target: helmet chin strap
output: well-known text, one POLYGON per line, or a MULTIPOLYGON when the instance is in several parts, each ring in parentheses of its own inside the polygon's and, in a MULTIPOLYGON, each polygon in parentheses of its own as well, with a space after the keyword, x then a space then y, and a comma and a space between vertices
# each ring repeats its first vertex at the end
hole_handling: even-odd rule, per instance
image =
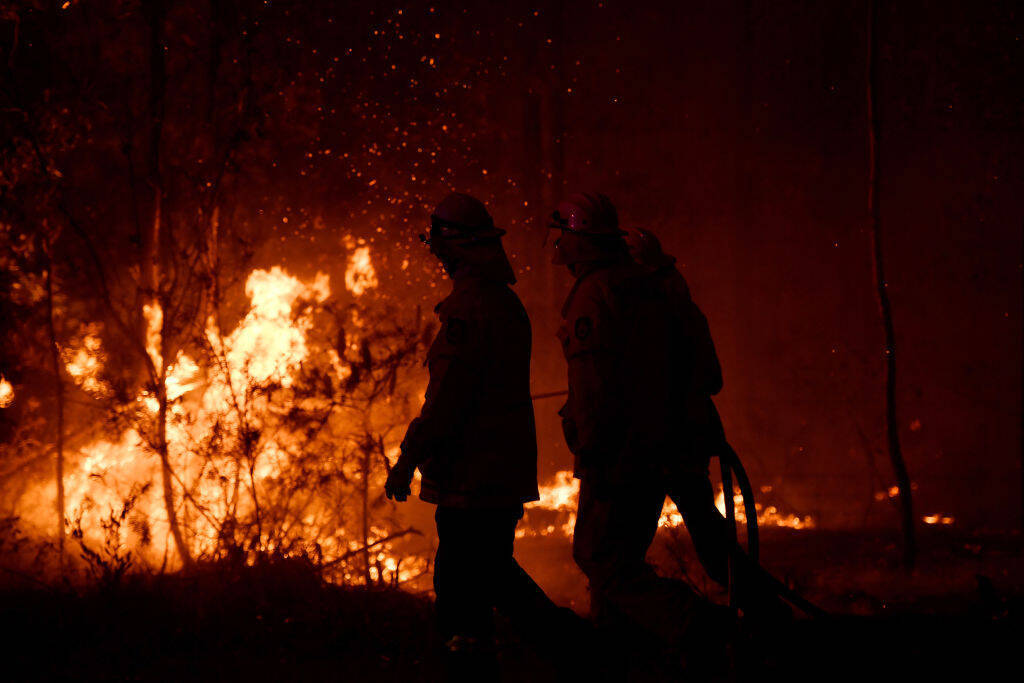
POLYGON ((444 247, 444 241, 440 239, 433 239, 428 241, 424 239, 424 242, 429 244, 429 250, 432 255, 439 260, 444 270, 449 276, 453 276, 460 263, 451 250, 444 247))
MULTIPOLYGON (((560 247, 560 238, 556 238, 554 245, 554 251, 551 262, 556 265, 567 265, 564 253, 560 247)), ((545 242, 546 244, 546 237, 545 242)))
POLYGON ((439 259, 444 270, 450 277, 454 277, 456 271, 461 263, 456 259, 451 257, 449 258, 443 258, 439 259))

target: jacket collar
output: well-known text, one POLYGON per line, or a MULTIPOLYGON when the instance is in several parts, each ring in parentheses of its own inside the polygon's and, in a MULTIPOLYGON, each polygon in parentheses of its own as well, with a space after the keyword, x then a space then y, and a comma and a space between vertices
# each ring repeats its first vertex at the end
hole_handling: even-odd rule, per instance
POLYGON ((629 260, 629 256, 623 255, 597 261, 593 261, 581 263, 574 273, 576 279, 562 307, 561 314, 564 319, 567 314, 569 307, 580 285, 593 274, 629 260))

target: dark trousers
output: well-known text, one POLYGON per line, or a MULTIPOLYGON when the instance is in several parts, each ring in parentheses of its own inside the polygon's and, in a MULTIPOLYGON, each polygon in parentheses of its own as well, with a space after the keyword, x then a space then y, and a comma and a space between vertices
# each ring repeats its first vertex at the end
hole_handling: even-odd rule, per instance
POLYGON ((513 558, 513 546, 516 526, 523 514, 522 505, 502 508, 461 508, 438 506, 435 516, 439 543, 434 568, 434 582, 438 628, 445 641, 456 635, 477 639, 490 639, 494 632, 493 609, 497 610, 525 632, 536 632, 539 626, 543 627, 546 616, 557 615, 560 611, 513 558))
POLYGON ((760 596, 755 567, 737 545, 730 548, 727 522, 714 504, 714 496, 707 472, 675 473, 655 481, 631 486, 606 485, 594 486, 585 479, 581 484, 574 538, 574 559, 589 579, 593 614, 598 621, 607 613, 617 612, 639 623, 670 624, 685 630, 686 623, 680 614, 697 606, 696 596, 684 582, 658 578, 644 558, 656 534, 665 496, 669 495, 682 514, 700 560, 711 578, 725 587, 728 581, 730 549, 733 554, 738 605, 746 609, 754 607, 760 596))
POLYGON ((685 582, 659 577, 645 561, 646 553, 655 535, 665 493, 655 487, 596 486, 585 478, 581 483, 573 544, 574 559, 589 581, 592 619, 598 624, 613 623, 623 617, 672 643, 684 641, 699 608, 697 596, 685 582))
POLYGON ((708 575, 722 587, 728 587, 730 558, 732 562, 734 597, 737 605, 748 616, 783 616, 788 612, 773 588, 766 572, 748 556, 740 546, 732 542, 727 522, 714 503, 714 495, 707 471, 699 474, 688 472, 682 475, 671 478, 668 494, 681 513, 700 561, 708 575))
MULTIPOLYGON (((730 536, 728 532, 727 521, 715 506, 713 489, 708 474, 687 472, 670 478, 667 493, 681 514, 699 559, 707 574, 716 582, 724 587, 728 584, 730 536)), ((743 553, 735 547, 734 552, 743 553)))

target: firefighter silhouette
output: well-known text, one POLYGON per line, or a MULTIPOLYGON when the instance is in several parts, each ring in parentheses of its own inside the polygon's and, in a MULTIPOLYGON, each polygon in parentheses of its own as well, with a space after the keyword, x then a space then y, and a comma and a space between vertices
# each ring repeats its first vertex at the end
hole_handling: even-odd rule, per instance
MULTIPOLYGON (((604 195, 576 194, 559 203, 550 227, 560 231, 553 262, 566 265, 576 279, 562 309, 563 323, 559 335, 568 367, 569 395, 560 411, 566 441, 574 456, 575 476, 581 480, 572 554, 589 581, 593 617, 598 623, 623 617, 670 640, 687 637, 693 622, 717 613, 693 594, 686 584, 659 578, 644 559, 655 535, 665 498, 669 494, 680 508, 703 562, 715 580, 726 580, 730 550, 725 521, 714 506, 707 468, 707 446, 716 436, 706 427, 713 419, 696 419, 711 394, 721 386, 720 372, 704 321, 705 339, 698 339, 700 317, 682 278, 668 278, 662 269, 639 264, 631 256, 614 207, 604 195)), ((744 572, 740 607, 756 613, 763 601, 744 572)))
POLYGON ((435 307, 441 326, 426 356, 429 380, 421 413, 409 426, 401 446, 401 456, 391 470, 386 485, 386 496, 404 502, 416 467, 422 472, 420 499, 437 505, 435 518, 438 538, 434 575, 438 629, 445 640, 452 664, 468 675, 487 675, 486 668, 493 665, 494 607, 520 625, 529 637, 575 619, 571 612, 556 607, 513 558, 514 531, 523 513, 523 503, 538 499, 535 426, 530 390, 531 327, 525 309, 510 286, 516 281, 500 239, 505 232, 495 226, 483 203, 468 195, 453 192, 437 206, 432 216, 429 236, 420 235, 453 281, 452 293, 435 307))
POLYGON ((677 457, 665 462, 666 491, 681 513, 699 559, 710 577, 725 588, 729 583, 729 561, 732 560, 734 601, 747 615, 759 618, 786 618, 790 610, 777 598, 766 574, 750 560, 739 547, 733 546, 730 559, 731 534, 716 506, 709 475, 709 460, 714 455, 720 455, 727 444, 722 423, 712 399, 723 387, 722 373, 706 317, 693 300, 687 282, 675 265, 676 259, 664 252, 656 236, 646 229, 630 229, 625 236, 630 257, 654 278, 664 292, 674 325, 673 338, 678 353, 688 359, 677 379, 681 390, 680 421, 683 426, 679 433, 677 457))

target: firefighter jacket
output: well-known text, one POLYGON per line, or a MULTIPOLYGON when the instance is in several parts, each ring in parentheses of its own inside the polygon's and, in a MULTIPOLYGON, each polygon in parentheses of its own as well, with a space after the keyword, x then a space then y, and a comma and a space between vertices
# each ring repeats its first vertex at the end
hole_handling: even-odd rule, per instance
POLYGON ((536 472, 536 435, 530 385, 531 328, 525 309, 508 284, 509 280, 502 269, 468 267, 455 272, 453 292, 435 307, 441 326, 427 353, 429 381, 420 415, 410 424, 402 444, 403 457, 419 467, 422 474, 420 497, 426 502, 455 507, 490 507, 516 505, 538 499, 536 472))
POLYGON ((575 456, 575 476, 595 483, 624 484, 646 480, 662 469, 662 460, 674 451, 681 387, 677 386, 680 359, 672 348, 670 307, 665 288, 653 276, 624 255, 604 262, 589 264, 580 272, 562 310, 563 323, 558 334, 568 366, 569 397, 560 411, 567 444, 575 456))
POLYGON ((691 297, 690 291, 685 279, 675 266, 673 260, 652 272, 654 277, 661 282, 675 315, 676 335, 682 352, 690 354, 692 361, 690 373, 691 391, 705 395, 716 395, 723 387, 722 372, 706 317, 691 297))
POLYGON ((679 437, 677 452, 681 455, 677 461, 670 463, 672 471, 702 472, 707 469, 710 457, 719 453, 726 440, 721 420, 711 397, 719 392, 723 385, 721 368, 714 345, 707 319, 692 298, 686 280, 674 265, 674 259, 669 258, 652 273, 665 291, 672 314, 672 337, 676 355, 679 359, 677 383, 681 391, 682 404, 678 415, 679 437))

